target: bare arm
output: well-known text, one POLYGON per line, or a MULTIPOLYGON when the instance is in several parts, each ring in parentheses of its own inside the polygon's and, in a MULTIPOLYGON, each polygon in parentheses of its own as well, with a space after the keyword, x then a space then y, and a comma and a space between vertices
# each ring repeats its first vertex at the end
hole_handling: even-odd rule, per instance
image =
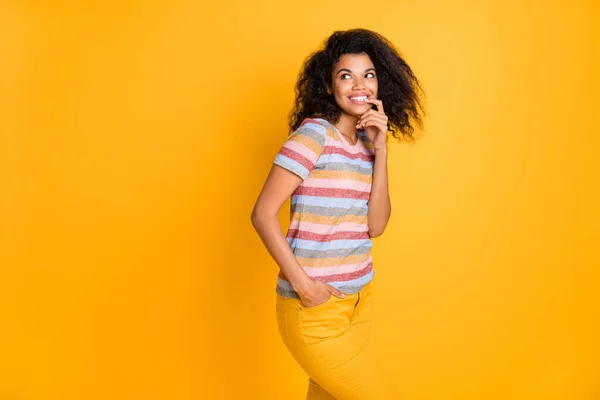
POLYGON ((340 298, 342 294, 338 290, 320 281, 315 281, 308 276, 295 257, 283 233, 277 217, 278 211, 302 181, 300 177, 277 165, 273 165, 255 205, 251 215, 252 223, 268 251, 294 289, 299 295, 305 305, 310 306, 322 303, 328 299, 331 292, 340 298), (323 290, 323 286, 328 286, 327 291, 323 290))
POLYGON ((369 138, 373 144, 375 158, 374 162, 371 192, 368 204, 368 217, 369 237, 375 237, 379 236, 383 233, 391 215, 391 205, 388 184, 387 161, 387 142, 388 118, 385 114, 382 101, 377 99, 367 99, 366 101, 375 105, 377 110, 372 109, 361 115, 357 123, 357 127, 364 127, 369 138))
POLYGON ((388 185, 387 162, 387 151, 385 147, 375 150, 375 156, 373 177, 370 198, 368 204, 368 217, 369 237, 375 237, 379 236, 383 233, 391 215, 391 205, 388 185))

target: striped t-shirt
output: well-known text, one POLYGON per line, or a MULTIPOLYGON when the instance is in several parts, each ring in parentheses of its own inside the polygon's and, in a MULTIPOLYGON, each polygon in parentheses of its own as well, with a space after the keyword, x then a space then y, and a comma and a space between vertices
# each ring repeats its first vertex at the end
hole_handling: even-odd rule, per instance
MULTIPOLYGON (((359 141, 351 146, 332 123, 320 118, 307 119, 288 138, 275 158, 274 163, 300 176, 303 180, 291 196, 291 216, 286 238, 296 258, 309 277, 326 282, 344 293, 353 294, 361 290, 374 276, 371 253, 372 242, 368 233, 367 213, 372 181, 374 154, 373 146, 363 129, 358 132, 359 141)), ((280 270, 277 282, 276 292, 284 297, 300 298, 280 270)))

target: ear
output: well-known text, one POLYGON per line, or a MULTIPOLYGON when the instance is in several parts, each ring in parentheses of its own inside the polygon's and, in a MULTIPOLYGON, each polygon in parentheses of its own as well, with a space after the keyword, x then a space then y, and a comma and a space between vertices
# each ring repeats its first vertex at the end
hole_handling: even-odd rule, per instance
POLYGON ((332 93, 332 91, 330 86, 328 84, 327 88, 327 92, 330 96, 332 93))

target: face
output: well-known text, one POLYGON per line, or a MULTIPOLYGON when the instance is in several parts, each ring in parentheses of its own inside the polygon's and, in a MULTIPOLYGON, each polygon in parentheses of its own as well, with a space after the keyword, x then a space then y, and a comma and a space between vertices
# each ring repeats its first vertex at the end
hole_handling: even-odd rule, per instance
POLYGON ((372 108, 372 104, 365 102, 365 98, 377 99, 378 85, 376 72, 373 64, 369 56, 365 54, 346 54, 341 56, 338 62, 334 65, 332 73, 332 83, 330 88, 328 88, 328 93, 333 95, 337 104, 344 113, 353 116, 357 116, 362 114, 372 108))

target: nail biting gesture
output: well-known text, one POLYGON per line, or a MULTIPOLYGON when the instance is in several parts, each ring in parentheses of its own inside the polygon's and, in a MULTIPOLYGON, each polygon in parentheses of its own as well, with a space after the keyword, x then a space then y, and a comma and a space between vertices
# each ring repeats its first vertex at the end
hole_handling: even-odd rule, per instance
POLYGON ((371 109, 359 116, 356 127, 365 129, 367 135, 374 146, 375 150, 385 149, 387 137, 388 125, 388 118, 384 111, 382 101, 378 99, 372 99, 368 98, 364 101, 374 104, 378 109, 371 109))

